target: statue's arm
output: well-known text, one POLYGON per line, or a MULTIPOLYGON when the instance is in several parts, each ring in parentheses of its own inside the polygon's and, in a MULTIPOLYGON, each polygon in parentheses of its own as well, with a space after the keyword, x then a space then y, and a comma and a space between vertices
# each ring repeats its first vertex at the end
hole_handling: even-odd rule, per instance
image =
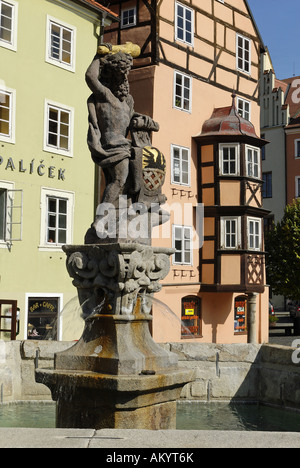
POLYGON ((107 89, 102 84, 99 80, 100 76, 100 70, 101 62, 100 64, 101 55, 97 54, 88 68, 85 76, 86 82, 89 87, 93 93, 97 95, 106 96, 107 89))

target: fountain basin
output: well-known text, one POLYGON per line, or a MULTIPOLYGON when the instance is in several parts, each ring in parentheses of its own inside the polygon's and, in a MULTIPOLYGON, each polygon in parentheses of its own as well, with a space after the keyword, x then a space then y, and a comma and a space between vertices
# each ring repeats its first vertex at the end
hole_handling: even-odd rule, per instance
POLYGON ((85 371, 46 370, 36 369, 36 381, 45 384, 50 388, 53 400, 57 402, 57 415, 56 426, 62 428, 92 428, 96 429, 109 428, 132 428, 157 430, 162 429, 176 429, 176 404, 180 396, 182 387, 193 378, 193 371, 183 369, 151 375, 111 375, 85 371))

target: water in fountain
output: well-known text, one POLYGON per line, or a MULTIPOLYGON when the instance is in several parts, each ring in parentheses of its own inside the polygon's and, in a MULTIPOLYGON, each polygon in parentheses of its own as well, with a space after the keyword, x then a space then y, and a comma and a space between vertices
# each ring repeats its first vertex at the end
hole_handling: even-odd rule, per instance
POLYGON ((190 331, 185 325, 181 319, 173 312, 169 306, 159 299, 158 299, 152 295, 146 294, 143 298, 143 305, 145 305, 147 311, 152 309, 153 321, 153 329, 154 333, 155 341, 160 342, 166 342, 166 331, 168 329, 169 335, 172 339, 167 341, 176 341, 180 340, 182 331, 185 334, 183 335, 192 337, 192 333, 190 331), (159 323, 160 325, 159 327, 154 324, 159 323), (177 339, 173 340, 175 336, 177 339))

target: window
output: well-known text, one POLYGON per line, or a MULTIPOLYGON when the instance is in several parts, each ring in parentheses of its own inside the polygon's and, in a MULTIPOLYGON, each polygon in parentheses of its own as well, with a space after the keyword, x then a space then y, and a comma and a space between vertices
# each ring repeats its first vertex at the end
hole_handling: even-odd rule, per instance
POLYGON ((17 20, 18 4, 14 1, 11 0, 9 1, 0 0, 0 46, 13 50, 16 50, 17 46, 17 20))
POLYGON ((240 171, 239 164, 239 154, 240 146, 237 144, 220 144, 219 148, 220 164, 220 174, 223 175, 235 175, 233 176, 239 175, 240 171))
POLYGON ((42 188, 41 207, 41 229, 40 250, 56 249, 60 250, 62 245, 72 243, 74 198, 74 193, 72 192, 60 191, 53 189, 42 188))
POLYGON ((75 71, 75 41, 76 29, 73 27, 65 24, 52 18, 48 17, 47 40, 46 61, 52 64, 68 70, 75 71))
POLYGON ((136 25, 136 8, 129 8, 131 9, 122 10, 121 15, 121 27, 124 28, 136 25))
POLYGON ((6 237, 6 190, 2 188, 0 188, 0 241, 4 241, 6 237))
POLYGON ((47 235, 46 239, 47 243, 52 243, 61 245, 66 243, 67 239, 67 210, 68 200, 63 198, 58 198, 47 196, 47 235))
POLYGON ((236 38, 237 43, 236 62, 237 69, 243 72, 250 74, 251 70, 251 41, 248 39, 238 34, 237 35, 237 40, 236 38))
POLYGON ((0 246, 2 247, 13 241, 22 241, 22 225, 23 203, 23 190, 14 190, 14 185, 12 182, 0 181, 0 246))
POLYGON ((73 110, 70 108, 66 108, 62 107, 58 104, 48 102, 46 105, 46 113, 45 118, 46 124, 45 139, 44 150, 70 156, 72 156, 72 145, 73 123, 73 110))
POLYGON ((260 164, 261 166, 260 155, 260 149, 254 147, 246 146, 246 157, 247 175, 248 177, 259 178, 260 178, 261 173, 260 164))
POLYGON ((15 141, 15 91, 7 89, 0 89, 0 140, 5 142, 14 143, 15 141))
POLYGON ((296 177, 295 179, 296 185, 295 192, 296 198, 299 198, 300 196, 300 177, 296 177))
POLYGON ((173 263, 175 264, 192 265, 192 228, 184 226, 175 226, 174 224, 172 233, 173 237, 173 246, 176 250, 173 257, 173 263))
POLYGON ((241 248, 241 217, 225 217, 221 219, 221 249, 237 249, 241 248))
POLYGON ((263 198, 272 198, 272 172, 266 172, 268 173, 263 173, 263 198))
POLYGON ((184 111, 191 112, 191 77, 175 71, 174 80, 174 107, 184 111))
POLYGON ((245 296, 240 296, 235 298, 234 309, 234 333, 235 335, 239 334, 246 334, 247 332, 247 297, 245 296))
POLYGON ((261 219, 253 218, 248 218, 248 249, 250 250, 254 250, 258 251, 261 250, 261 219))
POLYGON ((182 306, 181 329, 181 338, 191 338, 198 337, 202 335, 201 324, 201 299, 196 296, 188 296, 181 299, 182 306))
POLYGON ((193 46, 194 30, 194 10, 176 2, 175 5, 176 12, 175 13, 175 22, 176 20, 175 29, 175 39, 183 42, 186 44, 193 46))
POLYGON ((172 155, 172 161, 171 172, 172 178, 171 183, 175 184, 186 185, 190 185, 190 151, 188 148, 172 145, 171 151, 172 155))
POLYGON ((60 339, 60 323, 59 316, 61 311, 62 299, 62 295, 58 295, 58 297, 46 295, 39 295, 33 296, 27 296, 28 323, 27 324, 27 334, 26 339, 51 340, 56 340, 60 339))
POLYGON ((299 140, 295 140, 295 158, 300 158, 300 140, 298 139, 299 140))
POLYGON ((251 103, 248 101, 241 98, 237 98, 237 110, 241 117, 249 121, 251 120, 251 112, 250 114, 251 107, 251 103))

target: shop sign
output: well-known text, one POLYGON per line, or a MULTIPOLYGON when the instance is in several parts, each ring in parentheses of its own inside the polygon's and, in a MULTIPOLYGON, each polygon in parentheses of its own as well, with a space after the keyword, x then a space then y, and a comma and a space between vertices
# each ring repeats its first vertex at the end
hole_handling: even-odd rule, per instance
POLYGON ((65 169, 59 168, 55 166, 49 165, 44 164, 44 160, 37 161, 33 158, 29 163, 25 163, 23 159, 16 161, 11 157, 4 159, 0 154, 0 167, 7 171, 31 174, 36 174, 42 177, 44 176, 52 179, 56 178, 63 181, 65 180, 65 169))

